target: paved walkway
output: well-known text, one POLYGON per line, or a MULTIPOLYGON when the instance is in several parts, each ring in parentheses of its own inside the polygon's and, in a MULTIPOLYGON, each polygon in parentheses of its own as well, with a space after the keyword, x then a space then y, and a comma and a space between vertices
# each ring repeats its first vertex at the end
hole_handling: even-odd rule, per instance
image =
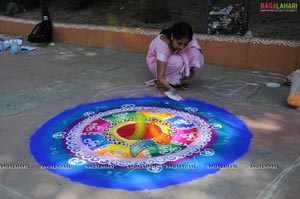
POLYGON ((268 82, 283 82, 285 75, 260 71, 244 70, 206 64, 193 82, 189 90, 179 92, 185 97, 195 98, 221 107, 237 115, 246 122, 254 136, 248 153, 236 162, 239 168, 232 170, 222 170, 215 174, 188 183, 150 191, 129 192, 121 190, 114 190, 91 187, 72 182, 65 178, 41 169, 36 161, 31 156, 28 145, 30 137, 35 130, 52 117, 65 110, 81 104, 117 97, 142 96, 159 96, 158 91, 152 87, 146 87, 143 82, 152 78, 145 64, 145 54, 119 51, 111 49, 99 49, 85 46, 63 43, 55 43, 56 46, 40 47, 35 51, 14 55, 9 52, 0 52, 0 165, 13 164, 30 165, 28 170, 14 170, 0 169, 0 199, 17 199, 50 199, 109 198, 113 199, 154 198, 220 199, 284 198, 297 198, 300 194, 299 188, 300 180, 300 147, 300 114, 299 110, 287 106, 286 101, 290 87, 269 88, 264 85, 268 82), (249 169, 249 164, 272 164, 277 165, 278 169, 249 169))

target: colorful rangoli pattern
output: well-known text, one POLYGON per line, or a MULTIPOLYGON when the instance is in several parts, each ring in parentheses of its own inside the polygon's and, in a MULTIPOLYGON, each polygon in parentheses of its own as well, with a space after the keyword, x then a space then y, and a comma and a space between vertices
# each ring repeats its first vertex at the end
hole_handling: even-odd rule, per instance
POLYGON ((30 145, 32 154, 42 167, 77 182, 99 187, 130 190, 155 189, 186 182, 217 172, 219 168, 210 165, 229 165, 243 155, 248 149, 252 136, 244 123, 235 116, 220 108, 206 103, 191 99, 179 102, 164 98, 146 97, 148 98, 122 98, 90 104, 82 105, 62 113, 52 119, 45 124, 32 136, 30 145))

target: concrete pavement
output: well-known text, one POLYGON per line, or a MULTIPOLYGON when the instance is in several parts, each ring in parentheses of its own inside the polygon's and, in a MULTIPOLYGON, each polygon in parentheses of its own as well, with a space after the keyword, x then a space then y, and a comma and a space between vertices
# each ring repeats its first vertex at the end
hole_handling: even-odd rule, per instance
POLYGON ((264 85, 268 82, 275 82, 282 83, 285 78, 284 74, 239 69, 206 64, 194 80, 189 90, 179 92, 185 97, 195 98, 223 108, 241 118, 248 126, 254 136, 248 153, 236 162, 238 168, 234 170, 222 170, 214 175, 210 175, 191 182, 150 191, 148 190, 132 192, 91 187, 85 185, 72 182, 65 178, 41 169, 38 164, 31 156, 28 144, 33 132, 51 118, 65 110, 81 104, 117 97, 156 96, 160 95, 154 87, 145 87, 144 82, 152 78, 145 64, 145 54, 120 51, 112 49, 102 49, 66 43, 55 43, 55 46, 41 47, 34 51, 13 55, 8 51, 0 53, 0 164, 12 164, 29 165, 29 169, 23 170, 16 170, 0 169, 0 198, 7 199, 15 198, 28 199, 101 198, 154 198, 223 199, 281 198, 297 198, 300 193, 299 188, 300 180, 300 151, 299 144, 300 114, 299 109, 289 107, 286 102, 290 87, 269 88, 264 85), (249 169, 249 164, 273 164, 278 165, 278 169, 249 169))

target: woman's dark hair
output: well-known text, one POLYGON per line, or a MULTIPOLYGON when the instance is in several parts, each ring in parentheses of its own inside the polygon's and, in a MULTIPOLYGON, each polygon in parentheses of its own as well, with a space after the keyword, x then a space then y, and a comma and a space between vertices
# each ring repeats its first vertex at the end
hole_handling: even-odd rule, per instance
POLYGON ((167 29, 163 29, 160 33, 161 34, 165 34, 170 40, 172 34, 175 39, 177 39, 187 38, 191 41, 192 40, 193 32, 192 28, 188 23, 184 22, 176 22, 172 27, 167 29))

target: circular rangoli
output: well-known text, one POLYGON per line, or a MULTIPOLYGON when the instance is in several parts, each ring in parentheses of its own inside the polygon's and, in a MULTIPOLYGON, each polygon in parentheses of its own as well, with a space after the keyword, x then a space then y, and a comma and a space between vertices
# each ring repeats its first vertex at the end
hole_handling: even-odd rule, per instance
POLYGON ((145 97, 143 98, 122 98, 82 105, 66 111, 58 115, 47 122, 32 135, 30 145, 32 154, 43 168, 74 181, 89 185, 106 188, 132 190, 155 189, 191 181, 216 172, 231 164, 246 152, 250 143, 252 136, 245 123, 232 114, 218 107, 193 99, 185 99, 182 103, 165 98, 145 97))

